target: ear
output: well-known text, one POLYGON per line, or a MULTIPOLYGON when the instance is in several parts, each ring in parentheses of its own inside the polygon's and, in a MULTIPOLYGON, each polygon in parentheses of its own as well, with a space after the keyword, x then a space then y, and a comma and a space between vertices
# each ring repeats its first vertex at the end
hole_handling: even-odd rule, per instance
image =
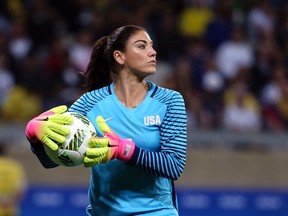
POLYGON ((125 63, 125 59, 123 53, 119 51, 115 50, 117 51, 114 51, 113 56, 116 61, 121 65, 123 65, 125 63))

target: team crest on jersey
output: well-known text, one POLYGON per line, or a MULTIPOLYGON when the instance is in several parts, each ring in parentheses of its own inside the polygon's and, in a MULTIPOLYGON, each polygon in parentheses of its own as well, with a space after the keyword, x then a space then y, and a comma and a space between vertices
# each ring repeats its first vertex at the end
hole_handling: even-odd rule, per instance
POLYGON ((144 119, 144 125, 146 126, 153 125, 157 125, 161 124, 161 120, 159 115, 153 115, 149 116, 145 116, 144 119))

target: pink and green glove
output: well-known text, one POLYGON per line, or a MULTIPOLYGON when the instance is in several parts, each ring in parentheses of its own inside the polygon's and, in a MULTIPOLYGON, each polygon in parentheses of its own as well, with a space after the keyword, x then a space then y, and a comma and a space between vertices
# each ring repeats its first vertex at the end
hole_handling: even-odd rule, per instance
POLYGON ((29 121, 26 127, 26 136, 28 140, 32 143, 36 143, 40 141, 40 142, 48 147, 52 150, 58 150, 58 144, 64 143, 66 140, 66 136, 68 136, 70 132, 69 128, 63 125, 70 125, 73 121, 73 117, 66 115, 61 115, 67 111, 67 106, 63 105, 51 109, 43 113, 29 121))
POLYGON ((101 115, 95 118, 99 128, 105 136, 103 137, 95 137, 91 138, 89 143, 89 147, 86 152, 86 156, 84 159, 84 166, 93 166, 105 162, 107 162, 116 158, 125 162, 128 162, 131 158, 135 149, 135 143, 126 139, 122 139, 109 127, 101 115))

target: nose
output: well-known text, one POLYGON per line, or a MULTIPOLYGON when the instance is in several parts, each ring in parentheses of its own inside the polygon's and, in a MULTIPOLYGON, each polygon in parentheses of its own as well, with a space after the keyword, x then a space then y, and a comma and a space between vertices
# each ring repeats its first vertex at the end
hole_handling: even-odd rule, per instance
POLYGON ((156 50, 152 47, 151 48, 149 54, 151 56, 156 56, 157 54, 156 50))

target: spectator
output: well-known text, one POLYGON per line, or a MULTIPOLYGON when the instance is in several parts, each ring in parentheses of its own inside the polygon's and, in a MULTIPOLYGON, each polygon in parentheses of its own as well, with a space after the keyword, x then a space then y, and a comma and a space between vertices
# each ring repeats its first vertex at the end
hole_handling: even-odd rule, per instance
POLYGON ((285 87, 288 83, 287 79, 283 65, 277 65, 273 71, 272 76, 273 76, 271 80, 263 87, 261 94, 261 98, 262 112, 264 127, 266 130, 273 131, 277 132, 285 130, 285 126, 284 119, 283 120, 281 114, 277 108, 277 104, 282 100, 283 94, 285 92, 281 92, 285 89, 285 87))
POLYGON ((12 158, 5 155, 7 150, 6 144, 0 142, 0 216, 14 216, 21 215, 20 206, 21 202, 25 196, 27 185, 27 179, 25 175, 25 170, 20 162, 12 158))
POLYGON ((200 38, 204 35, 206 28, 208 24, 213 18, 213 11, 211 7, 208 6, 210 5, 205 4, 205 1, 191 1, 184 9, 179 16, 179 21, 180 31, 184 36, 189 37, 196 38, 200 38))
POLYGON ((259 106, 258 102, 254 96, 249 92, 245 83, 240 82, 236 82, 224 92, 224 97, 223 120, 223 128, 229 131, 240 132, 257 132, 261 130, 261 122, 259 106))
POLYGON ((214 51, 224 42, 229 40, 231 33, 233 25, 233 14, 231 1, 218 1, 214 9, 214 18, 210 20, 210 21, 207 25, 204 35, 204 40, 210 50, 214 51))
POLYGON ((186 55, 185 55, 189 62, 190 72, 191 73, 190 77, 192 78, 190 81, 193 87, 199 91, 200 91, 202 87, 201 85, 203 77, 203 75, 205 72, 205 63, 206 59, 210 56, 210 51, 206 48, 206 44, 200 39, 196 39, 194 40, 190 40, 187 42, 186 49, 186 55))
POLYGON ((285 76, 285 80, 282 81, 280 86, 281 90, 281 96, 279 100, 276 105, 276 109, 279 115, 280 119, 280 120, 283 124, 285 129, 287 129, 288 125, 288 82, 286 77, 285 76))
POLYGON ((273 7, 268 0, 265 0, 261 1, 257 1, 257 3, 252 7, 248 13, 247 23, 248 35, 249 40, 253 42, 257 42, 257 41, 262 34, 264 32, 269 31, 273 31, 275 26, 275 15, 276 15, 273 7))
POLYGON ((249 70, 254 62, 254 57, 252 48, 246 38, 244 30, 242 26, 234 26, 230 38, 231 39, 221 44, 216 51, 216 62, 218 70, 222 73, 226 80, 230 80, 236 77, 240 69, 244 69, 249 70))
POLYGON ((72 41, 68 51, 69 52, 70 60, 73 64, 76 69, 80 71, 85 71, 88 64, 90 55, 91 55, 92 49, 92 32, 87 29, 82 29, 84 30, 79 31, 76 36, 74 41, 72 41))
POLYGON ((16 21, 12 23, 11 30, 9 37, 9 42, 8 46, 9 52, 14 59, 19 64, 23 63, 24 59, 25 58, 26 58, 31 49, 33 44, 30 37, 29 36, 26 32, 26 29, 24 24, 23 21, 17 20, 16 21))
POLYGON ((212 55, 208 57, 207 58, 205 62, 205 71, 203 75, 202 82, 202 97, 203 111, 205 112, 206 120, 206 128, 215 128, 219 127, 221 121, 222 107, 223 109, 222 98, 223 92, 226 86, 225 80, 223 76, 218 70, 215 63, 215 57, 212 55))
POLYGON ((8 65, 8 59, 5 53, 4 53, 0 51, 0 114, 3 107, 6 102, 8 95, 13 88, 15 84, 15 80, 12 73, 9 69, 7 65, 8 65))
POLYGON ((30 118, 43 109, 42 106, 42 101, 37 92, 33 92, 29 91, 22 86, 16 86, 8 93, 6 101, 4 105, 3 104, 2 114, 3 122, 7 122, 19 124, 24 123, 30 118))
POLYGON ((270 81, 273 76, 273 70, 274 66, 284 61, 283 52, 281 48, 278 44, 275 36, 274 31, 268 31, 264 32, 263 31, 261 36, 257 42, 254 47, 254 57, 255 59, 251 73, 250 79, 252 90, 256 95, 260 96, 261 90, 264 86, 266 84, 270 81))
POLYGON ((55 22, 55 18, 56 14, 55 10, 49 5, 47 0, 39 0, 37 1, 28 1, 26 4, 26 10, 28 11, 26 21, 27 19, 26 25, 27 31, 31 38, 33 42, 35 51, 36 50, 40 53, 45 52, 46 49, 49 49, 49 46, 53 38, 55 31, 55 27, 57 23, 55 22))
POLYGON ((185 51, 185 38, 180 34, 177 23, 178 19, 177 20, 177 15, 171 11, 165 11, 161 17, 155 29, 155 45, 160 59, 166 61, 173 63, 174 63, 178 56, 184 53, 185 51))

